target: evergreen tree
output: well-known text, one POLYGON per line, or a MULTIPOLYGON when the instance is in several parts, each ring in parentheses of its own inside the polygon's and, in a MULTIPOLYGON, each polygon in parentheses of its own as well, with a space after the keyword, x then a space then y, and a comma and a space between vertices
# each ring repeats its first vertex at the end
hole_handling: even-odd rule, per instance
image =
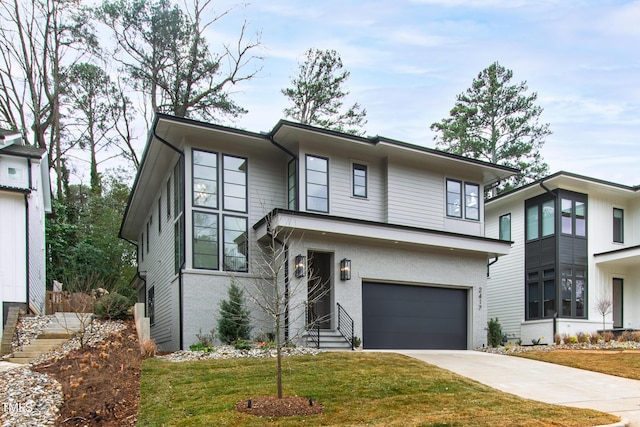
POLYGON ((245 307, 244 295, 243 291, 232 281, 228 291, 228 300, 223 300, 220 305, 220 317, 218 321, 218 330, 221 341, 227 344, 231 344, 241 340, 248 340, 251 327, 249 319, 249 310, 245 307))
POLYGON ((457 96, 456 104, 450 112, 451 116, 431 125, 431 129, 436 132, 437 146, 449 152, 519 169, 522 173, 499 186, 498 191, 505 191, 546 175, 548 168, 540 153, 545 137, 551 134, 548 124, 539 124, 539 117, 544 109, 534 104, 537 99, 537 93, 526 95, 528 88, 525 81, 515 85, 509 84, 514 73, 495 62, 481 72, 467 91, 457 96))
POLYGON ((359 128, 366 124, 366 112, 357 102, 342 113, 343 98, 350 94, 343 87, 350 74, 348 71, 344 71, 342 61, 338 53, 334 50, 308 49, 305 55, 305 61, 299 64, 299 74, 290 81, 293 87, 284 89, 281 91, 294 105, 284 110, 285 115, 302 123, 359 135, 363 133, 359 128))

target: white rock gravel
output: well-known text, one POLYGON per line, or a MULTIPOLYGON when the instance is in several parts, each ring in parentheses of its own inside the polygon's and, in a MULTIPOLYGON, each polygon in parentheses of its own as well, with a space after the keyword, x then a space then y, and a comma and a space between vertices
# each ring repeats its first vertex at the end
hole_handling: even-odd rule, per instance
POLYGON ((519 345, 495 347, 489 347, 477 348, 474 350, 491 353, 500 354, 514 354, 535 351, 549 352, 556 350, 640 350, 640 343, 632 341, 618 341, 612 340, 607 342, 601 341, 597 343, 560 344, 540 345, 531 345, 525 346, 519 345))
MULTIPOLYGON (((61 386, 57 381, 46 375, 31 370, 34 365, 57 360, 72 351, 80 348, 80 338, 76 336, 61 347, 43 355, 28 365, 21 365, 13 369, 0 373, 0 419, 3 427, 25 427, 54 425, 63 401, 61 386)), ((52 320, 54 316, 24 316, 17 326, 13 349, 17 351, 40 334, 52 320)), ((109 335, 125 328, 124 323, 115 321, 93 321, 86 331, 84 338, 84 345, 92 347, 109 335)))
MULTIPOLYGON (((276 349, 268 348, 253 348, 249 350, 237 350, 231 346, 219 346, 214 348, 214 351, 209 352, 201 351, 179 351, 161 356, 155 356, 159 359, 167 360, 173 362, 183 362, 201 360, 220 359, 243 358, 274 358, 278 355, 276 349)), ((310 355, 317 355, 321 351, 317 349, 301 347, 286 347, 282 349, 282 356, 310 355)))

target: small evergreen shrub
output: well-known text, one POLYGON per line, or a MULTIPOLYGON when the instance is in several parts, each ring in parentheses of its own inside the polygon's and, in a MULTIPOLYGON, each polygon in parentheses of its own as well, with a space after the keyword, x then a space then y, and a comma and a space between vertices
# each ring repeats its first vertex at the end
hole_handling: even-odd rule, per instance
POLYGON ((489 347, 497 347, 501 345, 503 335, 501 326, 497 318, 493 319, 490 319, 487 324, 487 339, 489 347))
POLYGON ((235 349, 238 350, 249 350, 251 349, 251 345, 249 341, 248 340, 240 339, 234 345, 235 349))
POLYGON ((102 296, 95 306, 95 311, 98 316, 111 320, 114 319, 123 319, 128 316, 131 305, 129 299, 122 295, 115 292, 102 296))
POLYGON ((245 306, 243 291, 232 281, 228 291, 228 300, 223 300, 220 305, 220 317, 218 320, 218 334, 221 341, 226 344, 233 344, 242 340, 249 341, 250 326, 249 311, 245 306))

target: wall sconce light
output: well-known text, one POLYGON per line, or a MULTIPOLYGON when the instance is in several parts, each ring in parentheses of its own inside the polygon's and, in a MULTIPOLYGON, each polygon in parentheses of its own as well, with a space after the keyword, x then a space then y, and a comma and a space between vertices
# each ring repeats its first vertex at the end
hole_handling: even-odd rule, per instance
POLYGON ((297 278, 301 278, 305 276, 306 274, 306 257, 300 254, 295 257, 295 277, 297 278))
POLYGON ((351 278, 351 260, 345 258, 340 261, 340 279, 343 281, 350 280, 351 278))

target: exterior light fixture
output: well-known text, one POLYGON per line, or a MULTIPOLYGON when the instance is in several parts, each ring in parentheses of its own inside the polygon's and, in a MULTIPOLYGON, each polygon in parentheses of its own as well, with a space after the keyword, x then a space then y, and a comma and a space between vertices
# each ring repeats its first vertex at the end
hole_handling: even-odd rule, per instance
POLYGON ((351 278, 351 260, 345 258, 340 261, 340 279, 343 281, 350 280, 351 278))
POLYGON ((297 278, 301 278, 305 276, 306 274, 306 257, 300 254, 295 257, 295 277, 297 278))

